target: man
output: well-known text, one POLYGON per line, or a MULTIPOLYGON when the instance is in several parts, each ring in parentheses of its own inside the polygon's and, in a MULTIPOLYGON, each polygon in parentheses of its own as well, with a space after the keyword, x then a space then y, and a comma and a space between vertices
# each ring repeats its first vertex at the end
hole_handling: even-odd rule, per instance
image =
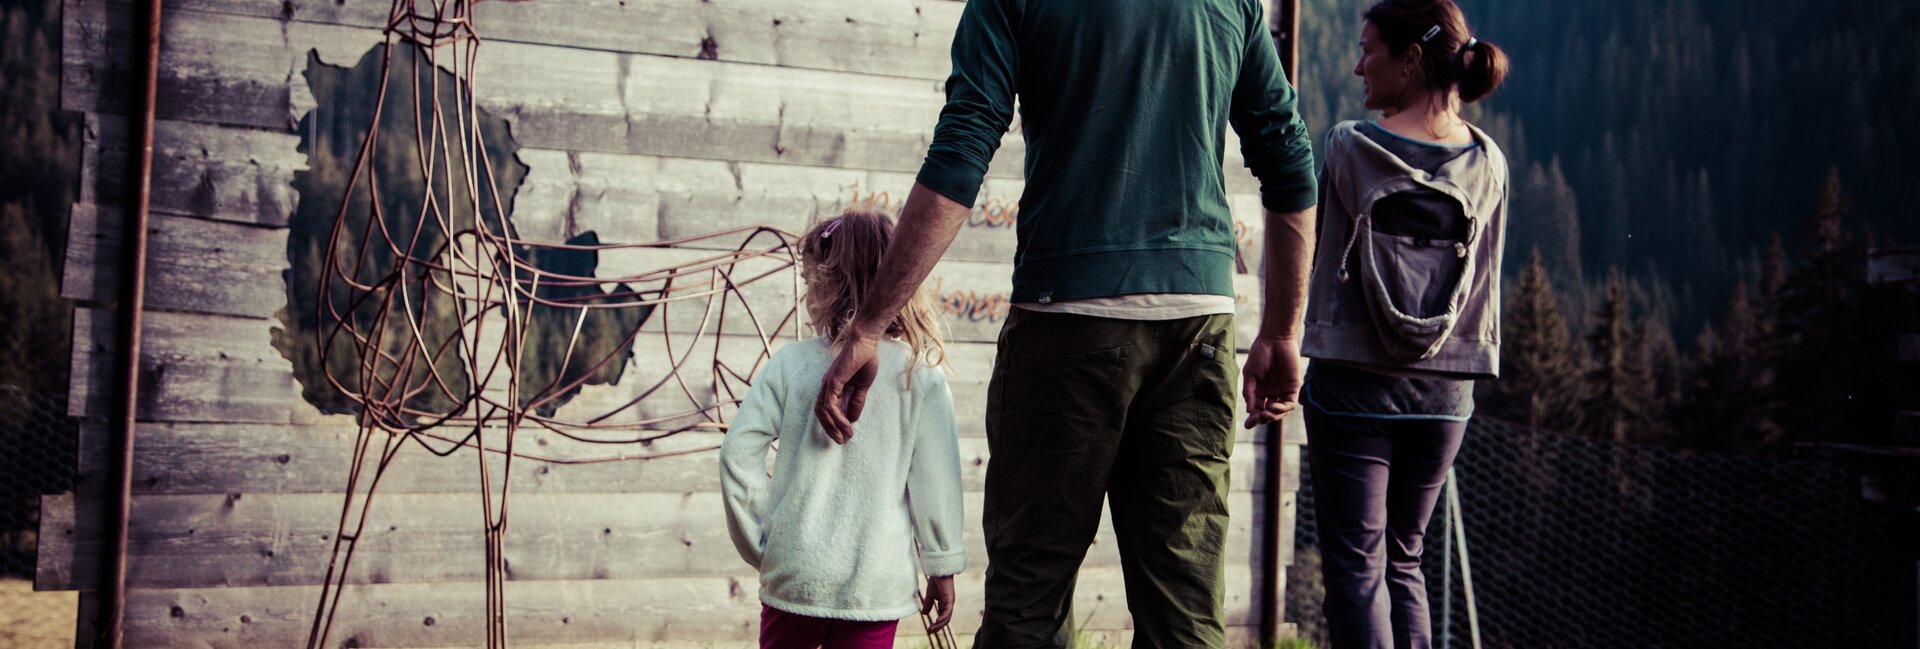
POLYGON ((1266 298, 1259 335, 1250 347, 1243 390, 1253 425, 1275 421, 1294 409, 1300 384, 1298 333, 1310 263, 1316 186, 1310 144, 1266 28, 1261 0, 969 0, 956 31, 946 105, 876 285, 839 342, 840 352, 823 382, 815 410, 826 435, 845 444, 874 376, 876 343, 903 303, 920 285, 962 225, 1020 97, 1026 147, 1026 190, 1020 202, 1012 309, 1001 335, 987 404, 988 470, 983 521, 989 558, 984 618, 976 648, 1067 647, 1072 634, 1070 604, 1077 571, 1098 528, 1103 496, 1111 505, 1138 647, 1221 647, 1224 640, 1222 551, 1228 530, 1226 499, 1233 406, 1234 227, 1225 199, 1222 143, 1227 122, 1240 134, 1245 163, 1260 180, 1266 215, 1266 298))

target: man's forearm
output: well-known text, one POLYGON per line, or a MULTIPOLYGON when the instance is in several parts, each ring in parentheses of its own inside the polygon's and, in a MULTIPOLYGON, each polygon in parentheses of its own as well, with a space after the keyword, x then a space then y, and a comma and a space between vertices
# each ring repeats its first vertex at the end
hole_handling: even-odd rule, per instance
POLYGON ((876 337, 884 333, 887 326, 919 288, 951 243, 971 209, 916 182, 900 213, 892 244, 883 257, 875 277, 875 281, 853 322, 853 334, 876 337))
POLYGON ((1297 338, 1307 299, 1307 287, 1312 268, 1315 243, 1315 208, 1310 207, 1299 212, 1288 213, 1266 212, 1264 265, 1266 272, 1264 298, 1259 336, 1273 338, 1297 338))

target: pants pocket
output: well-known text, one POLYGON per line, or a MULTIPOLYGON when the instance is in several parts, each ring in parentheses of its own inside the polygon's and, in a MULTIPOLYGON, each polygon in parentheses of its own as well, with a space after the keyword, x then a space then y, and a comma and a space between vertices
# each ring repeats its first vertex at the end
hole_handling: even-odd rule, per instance
POLYGON ((1126 347, 1094 351, 1066 354, 1003 354, 995 368, 989 396, 989 443, 997 448, 1049 451, 1075 450, 1112 443, 1124 421, 1131 390, 1126 389, 1126 347))

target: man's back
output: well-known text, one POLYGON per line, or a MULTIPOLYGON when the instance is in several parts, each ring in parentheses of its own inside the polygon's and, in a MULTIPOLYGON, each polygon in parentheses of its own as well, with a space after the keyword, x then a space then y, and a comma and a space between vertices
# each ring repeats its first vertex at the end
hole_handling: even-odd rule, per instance
POLYGON ((971 0, 955 36, 953 76, 948 81, 949 99, 919 181, 957 202, 971 204, 992 153, 1012 116, 1014 94, 1018 93, 1027 146, 1027 189, 1022 199, 1013 298, 1016 302, 1056 301, 1146 293, 1232 294, 1233 228, 1225 197, 1222 169, 1224 127, 1230 120, 1241 135, 1248 164, 1262 180, 1264 201, 1273 211, 1297 211, 1313 204, 1313 165, 1305 128, 1293 112, 1295 95, 1282 76, 1257 0, 971 0))

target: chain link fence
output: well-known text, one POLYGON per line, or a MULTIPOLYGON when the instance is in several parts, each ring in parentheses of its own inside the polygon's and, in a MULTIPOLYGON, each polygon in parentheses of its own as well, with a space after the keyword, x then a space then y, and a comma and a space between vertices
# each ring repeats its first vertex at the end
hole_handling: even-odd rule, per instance
MULTIPOLYGON (((1863 470, 1843 460, 1711 453, 1609 442, 1480 419, 1472 422, 1455 465, 1482 646, 1491 649, 1806 647, 1860 649, 1913 649, 1920 624, 1914 551, 1897 547, 1894 517, 1862 496, 1863 470)), ((1424 554, 1437 648, 1472 648, 1459 557, 1443 555, 1442 535, 1450 534, 1444 500, 1428 531, 1424 554)), ((1325 644, 1316 528, 1308 459, 1302 459, 1294 566, 1289 571, 1287 611, 1304 635, 1325 644)))
POLYGON ((77 434, 73 420, 67 417, 62 400, 8 385, 0 385, 0 649, 56 647, 73 647, 76 600, 72 593, 34 593, 32 588, 38 539, 40 496, 68 492, 73 489, 77 434))

